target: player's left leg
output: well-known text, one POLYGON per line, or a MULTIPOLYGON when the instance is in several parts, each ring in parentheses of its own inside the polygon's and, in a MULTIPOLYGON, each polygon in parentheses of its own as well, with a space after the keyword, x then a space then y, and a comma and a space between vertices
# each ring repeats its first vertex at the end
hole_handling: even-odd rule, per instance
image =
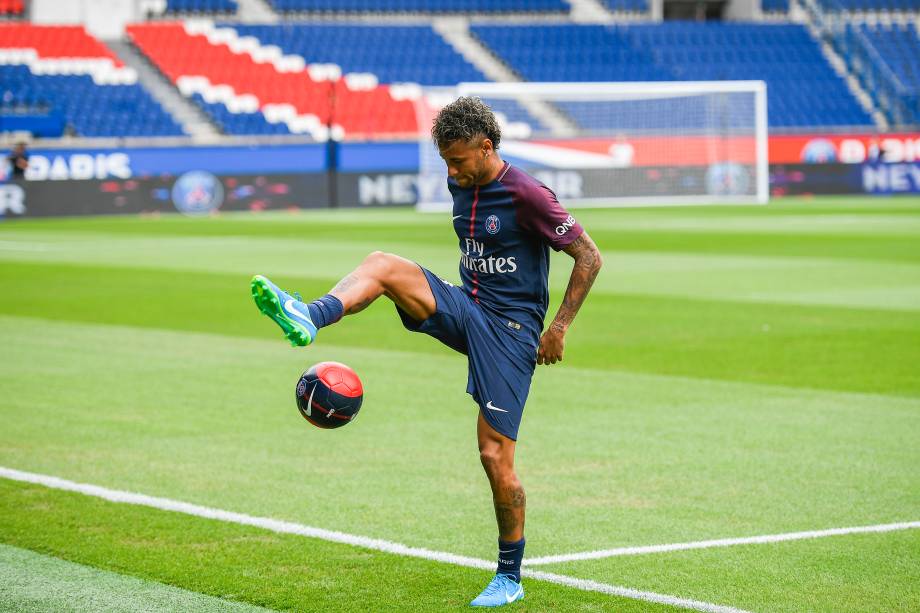
POLYGON ((478 415, 477 434, 481 462, 490 482, 499 534, 498 545, 498 567, 496 575, 488 586, 470 605, 477 606, 500 606, 524 598, 524 591, 521 582, 520 571, 525 545, 524 532, 526 496, 514 470, 515 441, 497 432, 484 418, 481 411, 478 415))

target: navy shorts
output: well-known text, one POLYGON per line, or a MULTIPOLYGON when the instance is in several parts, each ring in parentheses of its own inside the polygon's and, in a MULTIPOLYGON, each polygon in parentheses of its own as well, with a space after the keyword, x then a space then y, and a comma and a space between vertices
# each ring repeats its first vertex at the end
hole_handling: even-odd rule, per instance
POLYGON ((476 302, 461 288, 444 281, 421 266, 436 301, 436 312, 425 321, 417 322, 397 306, 397 310, 405 327, 410 331, 426 333, 459 352, 468 356, 469 371, 467 391, 478 404, 485 420, 499 433, 513 440, 517 440, 517 435, 536 363, 536 347, 519 331, 509 326, 509 321, 489 311, 476 302))

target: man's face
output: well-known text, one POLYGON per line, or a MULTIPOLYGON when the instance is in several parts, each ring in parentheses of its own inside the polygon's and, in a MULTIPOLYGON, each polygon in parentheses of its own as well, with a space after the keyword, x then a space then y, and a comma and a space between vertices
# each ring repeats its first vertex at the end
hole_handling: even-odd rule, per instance
POLYGON ((446 163, 449 176, 454 178, 461 188, 469 188, 479 183, 486 173, 486 165, 487 155, 492 149, 490 139, 480 138, 470 142, 459 140, 453 141, 445 148, 439 149, 439 153, 446 163))

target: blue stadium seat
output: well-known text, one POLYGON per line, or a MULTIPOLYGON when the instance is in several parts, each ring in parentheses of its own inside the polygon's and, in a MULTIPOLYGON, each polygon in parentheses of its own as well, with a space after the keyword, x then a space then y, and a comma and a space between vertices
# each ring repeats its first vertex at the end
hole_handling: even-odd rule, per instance
POLYGON ((787 13, 789 9, 789 0, 762 0, 761 7, 764 12, 778 12, 787 13))
POLYGON ((237 4, 236 0, 167 0, 166 13, 236 13, 237 9, 237 4))
POLYGON ((649 8, 647 0, 603 0, 603 4, 609 9, 613 11, 628 12, 648 12, 649 8))

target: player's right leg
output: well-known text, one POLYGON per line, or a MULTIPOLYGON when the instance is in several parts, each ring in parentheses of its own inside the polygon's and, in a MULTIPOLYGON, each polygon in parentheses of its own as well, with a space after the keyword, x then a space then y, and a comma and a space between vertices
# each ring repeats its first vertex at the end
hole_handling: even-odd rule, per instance
POLYGON ((362 263, 351 273, 344 278, 330 291, 330 295, 336 297, 342 304, 345 314, 353 314, 362 310, 382 295, 386 295, 406 313, 417 321, 424 321, 436 312, 437 305, 429 283, 422 269, 414 262, 396 255, 379 251, 375 251, 368 255, 362 263))
POLYGON ((392 254, 376 251, 367 256, 357 268, 344 278, 327 294, 310 303, 301 302, 299 295, 292 295, 280 289, 264 276, 256 275, 251 282, 252 294, 258 308, 277 323, 293 345, 305 346, 313 342, 319 328, 337 322, 343 315, 357 313, 382 295, 389 297, 407 314, 418 321, 425 321, 436 311, 436 302, 426 277, 419 266, 410 260, 392 254))

